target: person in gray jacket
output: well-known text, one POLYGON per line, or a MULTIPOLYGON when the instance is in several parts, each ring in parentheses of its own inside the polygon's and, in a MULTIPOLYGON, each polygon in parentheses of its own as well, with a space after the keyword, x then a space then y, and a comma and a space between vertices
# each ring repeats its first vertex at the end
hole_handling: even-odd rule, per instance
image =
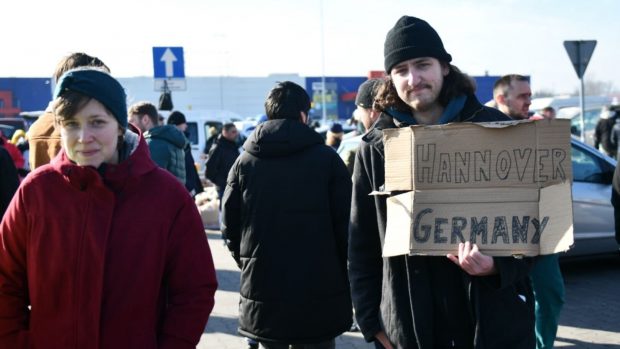
POLYGON ((157 109, 152 103, 146 102, 138 102, 130 107, 128 113, 130 122, 140 129, 149 147, 152 160, 160 167, 168 171, 184 184, 186 181, 185 156, 184 149, 187 144, 187 140, 181 131, 171 125, 167 125, 159 126, 157 109))

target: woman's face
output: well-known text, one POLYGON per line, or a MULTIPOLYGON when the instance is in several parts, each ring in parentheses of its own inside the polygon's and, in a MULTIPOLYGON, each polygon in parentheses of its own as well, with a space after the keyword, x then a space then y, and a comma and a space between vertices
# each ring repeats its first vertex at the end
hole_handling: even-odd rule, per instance
POLYGON ((90 99, 78 113, 71 118, 60 121, 62 146, 70 160, 81 166, 92 166, 96 168, 103 163, 107 163, 114 164, 118 163, 118 155, 117 146, 119 136, 121 132, 117 121, 100 102, 94 99, 90 99))

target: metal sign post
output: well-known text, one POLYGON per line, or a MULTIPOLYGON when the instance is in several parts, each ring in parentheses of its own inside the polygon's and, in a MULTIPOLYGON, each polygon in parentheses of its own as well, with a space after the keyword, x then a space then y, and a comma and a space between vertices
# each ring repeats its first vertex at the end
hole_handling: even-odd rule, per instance
POLYGON ((585 142, 585 104, 584 81, 583 77, 597 43, 597 40, 580 40, 576 41, 564 41, 564 46, 580 81, 580 102, 581 116, 580 121, 581 129, 580 138, 582 142, 585 142))

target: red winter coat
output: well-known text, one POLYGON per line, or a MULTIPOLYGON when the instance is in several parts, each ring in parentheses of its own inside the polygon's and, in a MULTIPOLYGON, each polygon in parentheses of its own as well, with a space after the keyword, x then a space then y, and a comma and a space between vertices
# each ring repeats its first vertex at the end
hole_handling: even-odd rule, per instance
POLYGON ((25 179, 12 201, 0 225, 0 348, 23 349, 84 349, 117 349, 130 348, 149 349, 196 348, 214 303, 214 295, 217 285, 212 258, 199 214, 192 199, 179 181, 151 161, 146 143, 141 136, 137 149, 118 165, 108 165, 104 178, 93 168, 78 166, 70 162, 63 151, 48 165, 40 167, 25 179))
POLYGON ((25 160, 22 154, 18 148, 14 144, 10 143, 6 137, 2 136, 1 135, 0 145, 4 146, 5 148, 9 153, 13 161, 16 168, 19 169, 23 169, 25 164, 25 160))

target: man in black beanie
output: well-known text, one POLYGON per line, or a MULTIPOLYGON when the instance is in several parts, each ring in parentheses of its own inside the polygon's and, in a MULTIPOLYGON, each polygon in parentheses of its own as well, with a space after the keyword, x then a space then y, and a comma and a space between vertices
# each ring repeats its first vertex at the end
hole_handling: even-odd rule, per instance
POLYGON ((534 349, 533 297, 528 277, 529 259, 518 259, 511 257, 491 257, 480 253, 477 246, 468 242, 460 245, 458 256, 402 256, 382 258, 382 244, 384 240, 387 217, 385 196, 369 196, 372 191, 381 191, 385 176, 382 130, 419 124, 430 125, 458 122, 477 122, 510 120, 499 111, 484 106, 476 99, 473 81, 451 63, 452 57, 446 50, 437 32, 425 20, 404 15, 387 34, 384 49, 386 78, 374 102, 382 112, 372 129, 364 136, 356 156, 353 178, 353 189, 349 244, 349 273, 357 321, 366 340, 375 342, 376 348, 517 348, 534 349))

